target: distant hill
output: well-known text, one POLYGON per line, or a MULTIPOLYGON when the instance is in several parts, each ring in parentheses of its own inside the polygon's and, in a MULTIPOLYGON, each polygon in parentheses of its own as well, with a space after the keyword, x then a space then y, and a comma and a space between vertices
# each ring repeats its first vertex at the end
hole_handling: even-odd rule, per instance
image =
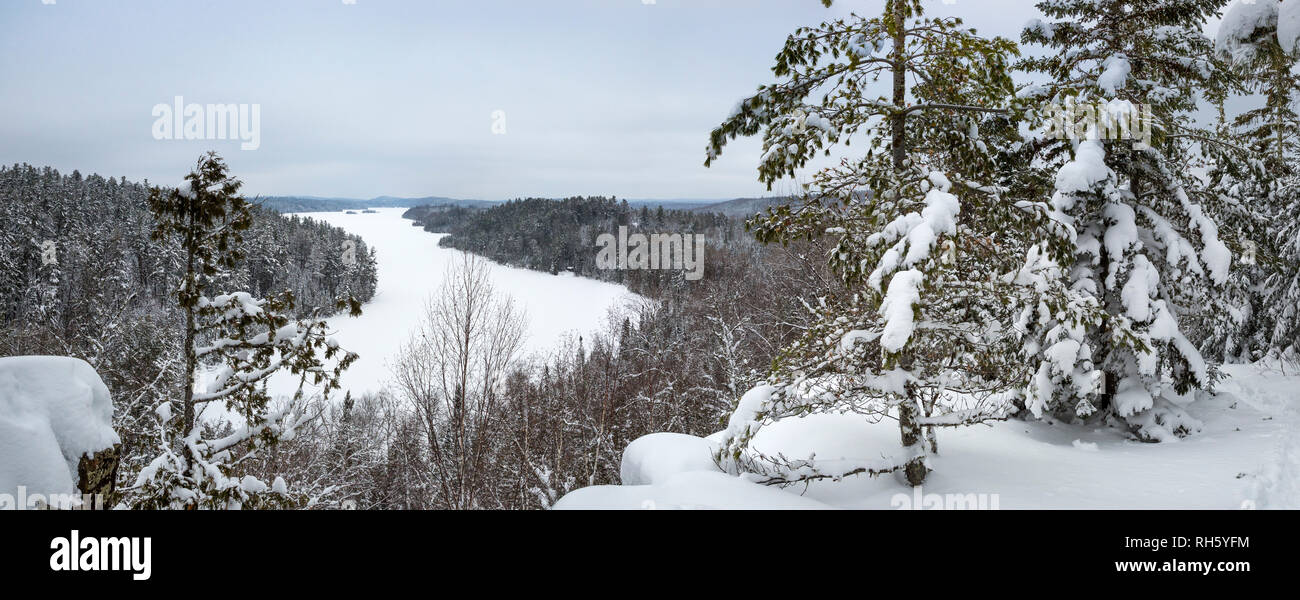
POLYGON ((309 196, 270 196, 255 198, 253 202, 267 208, 283 213, 306 212, 333 212, 384 207, 409 207, 431 205, 448 205, 481 207, 492 206, 495 202, 478 200, 467 200, 432 196, 417 198, 404 198, 388 196, 382 196, 370 199, 332 198, 309 196))
POLYGON ((493 200, 459 199, 433 196, 418 198, 403 198, 387 196, 379 196, 367 202, 380 202, 374 206, 412 207, 417 206, 455 206, 479 208, 487 208, 500 202, 493 200))
POLYGON ((629 206, 637 208, 644 206, 652 208, 662 206, 666 209, 679 210, 690 210, 695 208, 718 203, 719 199, 621 199, 627 201, 629 206))
MULTIPOLYGON (((472 200, 433 196, 414 198, 383 196, 367 199, 320 197, 314 196, 270 196, 253 199, 254 203, 282 213, 307 212, 333 212, 384 207, 401 207, 406 208, 451 206, 480 209, 492 207, 502 202, 487 200, 472 200)), ((731 216, 751 216, 747 203, 756 203, 755 214, 778 200, 774 199, 742 199, 723 201, 716 199, 620 199, 633 208, 649 207, 654 208, 661 206, 668 210, 688 210, 700 212, 723 212, 731 216)))
POLYGON ((742 198, 690 208, 694 212, 721 213, 729 217, 744 218, 751 217, 763 212, 770 207, 785 204, 791 200, 787 197, 766 197, 764 198, 742 198))

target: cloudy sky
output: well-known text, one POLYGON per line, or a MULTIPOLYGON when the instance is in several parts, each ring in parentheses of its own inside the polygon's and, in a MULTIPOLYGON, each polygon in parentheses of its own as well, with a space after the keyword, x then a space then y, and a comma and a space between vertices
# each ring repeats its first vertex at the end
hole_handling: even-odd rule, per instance
MULTIPOLYGON (((728 198, 769 193, 756 181, 757 139, 732 146, 712 169, 702 167, 707 134, 740 99, 769 78, 772 59, 791 30, 847 13, 878 13, 885 0, 840 0, 829 10, 817 0, 358 0, 142 0, 4 0, 0 12, 0 164, 26 163, 174 185, 205 149, 221 151, 250 194, 349 197, 434 195, 491 200, 525 196, 610 195, 631 198, 728 198), (155 105, 172 104, 178 95, 186 102, 260 105, 260 147, 242 151, 238 140, 155 140, 155 105)), ((959 15, 982 33, 1017 38, 1023 22, 1037 15, 1031 0, 926 0, 930 15, 959 15)))

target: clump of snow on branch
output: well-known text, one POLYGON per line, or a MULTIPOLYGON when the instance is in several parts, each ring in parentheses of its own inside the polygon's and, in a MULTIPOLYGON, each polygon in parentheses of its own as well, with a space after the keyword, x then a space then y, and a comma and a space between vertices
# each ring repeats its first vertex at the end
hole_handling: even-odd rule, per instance
POLYGON ((880 340, 882 348, 888 353, 896 353, 903 349, 912 335, 915 326, 914 319, 914 306, 920 302, 920 288, 925 276, 919 271, 913 269, 896 273, 893 277, 880 307, 880 313, 885 322, 884 330, 880 340))
POLYGON ((1104 61, 1102 66, 1104 71, 1097 81, 1098 87, 1113 96, 1117 94, 1119 90, 1123 88, 1131 72, 1131 65, 1127 57, 1123 54, 1116 54, 1104 61))
POLYGON ((1249 60, 1257 50, 1256 41, 1259 31, 1277 28, 1280 3, 1275 0, 1257 0, 1252 2, 1238 1, 1231 6, 1224 16, 1217 34, 1215 44, 1216 52, 1223 56, 1231 57, 1235 61, 1249 60))
POLYGON ((1289 53, 1295 52, 1298 44, 1300 44, 1300 0, 1286 0, 1280 5, 1277 23, 1279 42, 1284 50, 1289 53))

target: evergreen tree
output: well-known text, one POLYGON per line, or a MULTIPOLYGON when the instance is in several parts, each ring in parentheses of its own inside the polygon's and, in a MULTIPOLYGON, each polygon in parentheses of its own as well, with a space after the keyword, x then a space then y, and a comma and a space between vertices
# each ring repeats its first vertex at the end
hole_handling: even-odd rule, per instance
POLYGON ((1270 234, 1270 242, 1280 256, 1264 287, 1271 292, 1262 304, 1267 307, 1264 334, 1267 339, 1267 352, 1294 361, 1300 361, 1300 175, 1292 172, 1278 186, 1288 192, 1278 199, 1275 221, 1277 225, 1270 234))
MULTIPOLYGON (((240 476, 241 464, 256 456, 259 450, 291 436, 303 417, 293 414, 293 406, 303 399, 302 386, 309 381, 327 394, 338 387, 339 374, 358 357, 342 350, 329 337, 325 321, 317 316, 296 321, 286 316, 295 303, 291 292, 272 299, 258 299, 244 291, 209 296, 216 283, 242 260, 242 237, 253 221, 248 203, 237 193, 242 183, 229 175, 227 165, 214 153, 206 154, 187 177, 188 188, 151 191, 150 207, 156 217, 155 240, 178 239, 185 264, 175 298, 184 315, 183 346, 185 376, 177 399, 163 403, 155 409, 160 423, 159 454, 140 474, 134 487, 137 508, 193 508, 285 507, 303 503, 306 499, 291 495, 283 479, 277 478, 270 486, 250 475, 240 476), (273 406, 263 382, 283 369, 299 377, 299 388, 289 405, 273 406), (234 423, 219 429, 198 421, 199 409, 214 403, 223 406, 234 423), (217 367, 212 377, 205 382, 200 368, 209 365, 217 367)), ((361 314, 358 301, 340 301, 338 309, 350 304, 353 316, 361 314)))
POLYGON ((1050 257, 1059 268, 1043 270, 1052 289, 1065 289, 1075 297, 1054 310, 1034 301, 1022 307, 1027 352, 1034 358, 1036 374, 1023 400, 1034 416, 1050 412, 1064 419, 1101 418, 1130 429, 1140 440, 1157 441, 1196 431, 1200 425, 1169 400, 1174 396, 1211 388, 1214 372, 1184 331, 1183 316, 1210 304, 1213 289, 1226 283, 1232 257, 1206 207, 1215 205, 1217 197, 1184 168, 1192 162, 1192 145, 1214 142, 1213 135, 1190 126, 1200 91, 1221 86, 1224 75, 1201 29, 1227 0, 1044 0, 1036 5, 1052 22, 1035 21, 1025 28, 1022 42, 1046 47, 1042 57, 1023 60, 1021 68, 1047 76, 1048 83, 1022 91, 1022 97, 1035 104, 1037 117, 1068 107, 1092 107, 1091 118, 1076 123, 1077 113, 1068 112, 1066 124, 1035 140, 1036 163, 1055 175, 1055 190, 1050 199, 1054 219, 1068 227, 1066 255, 1050 257), (1151 140, 1139 135, 1143 124, 1150 126, 1151 140), (1128 130, 1116 127, 1116 122, 1138 123, 1128 130))
MULTIPOLYGON (((1235 325, 1214 331, 1207 341, 1206 350, 1226 359, 1250 360, 1293 353, 1300 328, 1296 299, 1300 299, 1300 254, 1296 239, 1300 193, 1297 187, 1297 151, 1300 147, 1300 119, 1294 106, 1300 94, 1300 79, 1294 75, 1300 53, 1285 49, 1278 23, 1284 4, 1276 0, 1234 3, 1220 26, 1216 49, 1223 59, 1231 62, 1233 73, 1242 84, 1237 92, 1262 95, 1263 103, 1242 113, 1221 128, 1221 135, 1234 144, 1214 154, 1213 185, 1232 206, 1232 227, 1243 235, 1244 255, 1230 278, 1228 307, 1235 325)), ((1300 10, 1300 4, 1292 2, 1292 10, 1300 10)))
POLYGON ((770 384, 749 390, 732 416, 718 458, 729 470, 756 472, 767 484, 901 471, 909 485, 920 485, 927 473, 926 456, 938 450, 935 427, 970 425, 1006 416, 1006 395, 1028 377, 1017 356, 1008 298, 1020 293, 1017 280, 1002 275, 1013 271, 1040 227, 1050 227, 1043 204, 1014 202, 999 183, 998 151, 1015 131, 1009 61, 1018 53, 1011 40, 982 38, 956 18, 924 18, 919 0, 888 0, 881 16, 840 19, 793 33, 772 68, 780 82, 759 87, 711 136, 706 166, 716 159, 729 139, 763 133, 765 151, 759 166, 760 180, 770 185, 853 135, 866 139, 866 155, 817 173, 801 203, 776 207, 750 223, 758 239, 767 243, 831 237, 829 265, 848 289, 844 299, 828 298, 816 310, 820 321, 778 359, 770 384), (855 412, 875 421, 897 417, 903 450, 883 460, 845 464, 766 455, 748 446, 761 427, 782 419, 817 412, 855 412))

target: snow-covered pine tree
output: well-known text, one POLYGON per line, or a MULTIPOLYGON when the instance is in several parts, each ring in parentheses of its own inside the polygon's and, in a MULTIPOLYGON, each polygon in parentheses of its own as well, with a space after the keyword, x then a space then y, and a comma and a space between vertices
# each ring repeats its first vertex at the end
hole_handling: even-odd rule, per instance
MULTIPOLYGON (((152 189, 150 207, 156 217, 155 240, 178 239, 184 255, 184 267, 176 296, 184 315, 184 357, 186 377, 178 399, 165 402, 155 409, 159 420, 159 454, 140 474, 130 493, 136 508, 193 508, 290 507, 309 501, 291 493, 281 477, 269 485, 250 475, 240 475, 240 464, 256 456, 259 449, 292 436, 301 416, 295 416, 294 405, 303 399, 303 385, 309 381, 326 393, 339 387, 339 375, 358 357, 341 349, 330 337, 325 321, 316 314, 299 321, 287 317, 295 298, 288 292, 277 298, 258 299, 243 291, 208 297, 209 289, 242 259, 242 234, 252 223, 249 204, 238 194, 241 182, 228 174, 228 166, 213 152, 201 157, 183 189, 152 189), (287 405, 274 405, 263 382, 282 369, 299 376, 299 390, 287 405), (214 403, 224 406, 230 425, 220 430, 199 420, 200 409, 214 403), (215 375, 198 391, 202 366, 216 366, 215 375)), ((338 309, 350 308, 353 315, 361 314, 358 301, 340 300, 338 309)))
POLYGON ((1020 92, 1043 112, 1071 106, 1093 107, 1099 123, 1140 120, 1131 131, 1091 126, 1069 135, 1070 128, 1059 128, 1038 140, 1037 164, 1055 172, 1056 188, 1050 200, 1056 220, 1072 228, 1067 241, 1074 254, 1056 272, 1076 297, 1069 305, 1093 310, 1053 312, 1035 303, 1023 307, 1027 351, 1035 358, 1037 374, 1025 394, 1026 407, 1035 415, 1051 413, 1066 419, 1095 418, 1126 426, 1139 440, 1158 441, 1197 431, 1201 426, 1170 399, 1212 386, 1213 370, 1185 333, 1181 321, 1228 279, 1231 255, 1203 204, 1215 198, 1187 168, 1191 145, 1213 140, 1211 135, 1192 126, 1199 90, 1216 85, 1221 73, 1201 28, 1227 0, 1044 0, 1036 5, 1052 22, 1033 21, 1026 27, 1021 41, 1047 48, 1041 57, 1022 60, 1021 68, 1047 76, 1047 83, 1020 92), (1143 122, 1152 125, 1149 145, 1139 133, 1143 122))
POLYGON ((1266 288, 1272 291, 1264 304, 1269 308, 1264 322, 1268 325, 1267 334, 1269 352, 1292 362, 1300 362, 1300 175, 1294 171, 1282 181, 1279 188, 1287 190, 1286 195, 1280 195, 1277 204, 1277 225, 1269 237, 1279 256, 1278 268, 1271 274, 1266 288))
POLYGON ((1246 254, 1234 269, 1229 281, 1231 308, 1241 326, 1213 333, 1206 342, 1206 350, 1230 359, 1246 361, 1293 353, 1300 334, 1300 242, 1296 242, 1300 203, 1296 164, 1300 148, 1300 119, 1294 104, 1300 96, 1300 79, 1294 75, 1300 54, 1283 46, 1289 30, 1282 25, 1290 18, 1300 25, 1300 1, 1263 0, 1248 2, 1237 0, 1225 15, 1217 37, 1216 52, 1231 64, 1233 73, 1242 84, 1240 92, 1261 95, 1263 103, 1236 116, 1222 134, 1234 139, 1235 145, 1216 150, 1212 181, 1232 207, 1233 229, 1241 232, 1247 246, 1246 254))
POLYGON ((1051 226, 1044 203, 1018 203, 1004 196, 996 158, 1015 129, 1007 107, 1014 91, 1008 64, 1017 53, 1013 41, 980 37, 956 18, 925 18, 918 0, 890 0, 877 18, 854 16, 795 31, 776 58, 774 73, 780 79, 740 102, 729 118, 712 132, 706 165, 716 159, 730 139, 763 133, 765 153, 757 170, 768 186, 794 173, 816 155, 857 135, 866 145, 865 154, 818 173, 799 204, 777 207, 749 223, 760 241, 771 243, 826 236, 835 241, 828 263, 848 289, 845 302, 826 297, 815 309, 819 322, 778 359, 768 384, 746 392, 730 420, 717 457, 732 473, 747 472, 770 484, 900 472, 910 485, 920 485, 928 472, 926 456, 937 450, 936 427, 968 425, 1005 417, 1008 395, 1030 375, 1020 360, 1007 298, 1019 293, 1017 283, 1001 276, 1016 269, 1039 228, 1051 226), (760 428, 785 418, 823 412, 854 412, 874 421, 898 418, 902 451, 882 451, 881 458, 831 462, 766 454, 750 446, 760 428))

